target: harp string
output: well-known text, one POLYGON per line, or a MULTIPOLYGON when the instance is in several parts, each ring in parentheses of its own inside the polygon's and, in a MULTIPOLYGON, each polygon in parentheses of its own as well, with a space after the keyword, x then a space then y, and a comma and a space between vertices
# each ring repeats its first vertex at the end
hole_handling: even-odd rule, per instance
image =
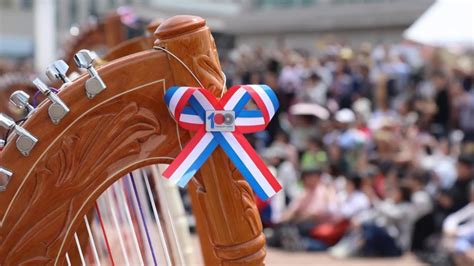
POLYGON ((143 251, 144 257, 145 261, 146 259, 147 264, 154 260, 150 249, 145 247, 149 246, 147 240, 146 242, 147 237, 145 227, 141 218, 140 220, 141 214, 140 216, 137 200, 134 193, 133 192, 132 186, 130 181, 129 178, 125 177, 123 181, 124 181, 124 185, 127 189, 127 191, 129 198, 133 204, 133 208, 131 208, 133 216, 138 227, 139 231, 139 235, 141 240, 140 245, 143 251), (125 181, 129 181, 126 184, 125 181))
POLYGON ((77 233, 74 234, 74 240, 75 238, 76 245, 79 255, 82 265, 86 265, 82 249, 80 243, 79 239, 78 238, 77 233))
POLYGON ((122 233, 123 232, 126 248, 130 263, 133 265, 139 264, 140 258, 139 259, 140 253, 136 251, 136 246, 134 243, 135 238, 136 240, 136 235, 133 234, 134 230, 131 230, 131 227, 128 222, 126 211, 128 207, 127 202, 122 200, 118 192, 120 185, 118 182, 112 186, 110 190, 114 197, 113 198, 117 207, 118 218, 120 222, 121 228, 122 233))
POLYGON ((71 263, 68 253, 66 253, 66 261, 68 266, 71 266, 71 263))
MULTIPOLYGON (((146 187, 151 204, 152 209, 155 221, 156 221, 157 229, 159 233, 160 238, 165 256, 167 264, 167 265, 171 265, 170 255, 164 234, 163 227, 161 226, 161 222, 156 206, 147 175, 142 170, 142 176, 145 182, 146 187)), ((162 198, 166 198, 164 194, 162 198)))
POLYGON ((94 217, 92 225, 92 230, 95 237, 96 242, 96 246, 98 250, 99 256, 100 261, 101 259, 101 263, 108 265, 112 265, 111 264, 109 253, 107 247, 107 243, 104 238, 103 235, 102 228, 96 212, 95 210, 93 216, 94 217))
POLYGON ((118 265, 123 264, 123 260, 121 257, 121 253, 119 249, 117 252, 117 248, 118 242, 117 237, 115 234, 114 226, 108 206, 104 205, 104 201, 105 193, 98 198, 97 203, 101 218, 104 225, 104 232, 107 237, 107 241, 109 244, 110 250, 110 254, 109 256, 113 258, 114 262, 118 265))
MULTIPOLYGON (((166 53, 171 56, 183 66, 192 76, 195 80, 200 86, 200 87, 205 88, 205 87, 197 77, 195 73, 191 71, 191 69, 185 64, 183 60, 182 60, 176 55, 167 49, 163 47, 156 45, 158 46, 154 46, 153 49, 158 50, 160 50, 166 53)), ((222 70, 221 72, 223 79, 223 83, 220 97, 224 96, 223 95, 226 91, 226 76, 224 72, 222 70)))
MULTIPOLYGON (((161 185, 157 185, 157 189, 158 189, 160 195, 163 195, 162 200, 162 208, 166 213, 168 217, 169 225, 171 232, 173 236, 175 247, 177 248, 178 254, 180 260, 180 264, 184 266, 185 262, 183 254, 180 243, 178 241, 178 237, 175 226, 173 217, 172 216, 170 210, 171 207, 168 201, 168 197, 166 192, 161 185)), ((154 166, 150 166, 150 168, 151 172, 156 184, 158 180, 162 180, 161 170, 159 165, 152 165, 154 166)))
MULTIPOLYGON (((82 265, 157 265, 159 261, 167 265, 179 264, 185 265, 186 261, 174 223, 176 218, 170 208, 174 208, 167 198, 171 195, 174 199, 178 194, 170 195, 161 181, 160 165, 154 165, 137 170, 120 179, 102 194, 96 201, 93 209, 96 214, 85 215, 83 219, 87 232, 81 233, 79 238, 79 233, 75 233, 74 238, 76 246, 70 255, 79 256, 82 265), (93 220, 88 219, 90 215, 94 216, 93 220), (82 240, 87 242, 81 244, 82 240), (83 233, 86 238, 82 238, 83 233)), ((66 261, 71 261, 72 257, 67 253, 66 261)))
POLYGON ((95 261, 99 266, 101 265, 98 253, 92 232, 88 219, 86 214, 84 217, 84 222, 86 226, 87 231, 90 239, 90 243, 91 247, 94 257, 95 261))
POLYGON ((122 184, 129 203, 131 208, 130 207, 132 218, 133 220, 138 232, 137 236, 139 239, 139 243, 143 256, 144 260, 148 263, 153 259, 150 253, 149 249, 146 248, 147 244, 145 238, 146 240, 146 232, 142 221, 139 217, 138 209, 138 205, 133 193, 130 182, 125 182, 130 180, 126 177, 122 179, 122 184))
POLYGON ((112 192, 109 188, 104 194, 104 205, 108 205, 113 224, 116 230, 116 234, 119 240, 121 251, 125 261, 125 265, 130 265, 130 262, 122 235, 121 227, 118 220, 116 212, 116 208, 115 203, 112 197, 112 192))
POLYGON ((149 245, 153 260, 155 266, 156 264, 157 266, 157 261, 156 259, 155 252, 151 239, 147 224, 142 206, 137 189, 137 187, 134 178, 133 173, 130 173, 128 177, 129 182, 130 182, 133 189, 133 192, 135 196, 139 210, 146 234, 148 245, 149 245))
POLYGON ((104 242, 105 240, 108 256, 113 266, 115 265, 112 254, 110 246, 104 224, 97 202, 95 203, 95 207, 99 222, 100 222, 101 229, 103 236, 104 242))
POLYGON ((130 210, 124 191, 123 180, 116 183, 118 184, 113 186, 113 187, 115 191, 120 197, 120 202, 124 205, 123 209, 125 213, 126 219, 132 233, 132 236, 134 247, 138 257, 140 265, 144 265, 144 263, 140 248, 138 236, 135 229, 130 212, 130 210))
MULTIPOLYGON (((136 180, 137 190, 142 201, 146 203, 144 206, 144 213, 146 220, 150 222, 150 223, 154 223, 154 216, 152 213, 151 199, 149 199, 148 195, 145 188, 142 172, 138 170, 135 172, 135 176, 139 176, 136 180)), ((158 227, 154 226, 150 226, 149 228, 151 235, 152 240, 156 243, 161 243, 161 257, 164 257, 166 261, 171 263, 170 260, 170 253, 168 248, 168 244, 165 237, 164 243, 159 236, 160 233, 163 233, 163 231, 157 232, 158 227)))
POLYGON ((144 178, 146 178, 140 170, 134 171, 134 176, 138 193, 140 200, 143 204, 143 213, 147 222, 148 220, 150 224, 148 228, 152 241, 156 243, 161 243, 157 245, 160 246, 161 244, 161 249, 158 248, 156 251, 159 256, 169 263, 171 262, 171 259, 168 247, 168 244, 165 239, 160 238, 160 236, 164 231, 160 231, 158 226, 151 226, 155 221, 153 213, 152 215, 152 210, 154 202, 154 197, 149 198, 146 192, 144 185, 144 178))

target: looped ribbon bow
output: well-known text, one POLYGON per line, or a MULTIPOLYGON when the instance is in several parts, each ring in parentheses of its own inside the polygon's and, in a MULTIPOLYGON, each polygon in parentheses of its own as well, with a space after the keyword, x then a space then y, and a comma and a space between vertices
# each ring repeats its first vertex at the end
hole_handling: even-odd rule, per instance
POLYGON ((202 88, 186 87, 172 87, 165 93, 165 101, 172 115, 181 127, 196 133, 173 162, 168 167, 163 173, 164 176, 181 187, 185 186, 216 148, 220 145, 262 201, 270 198, 282 188, 277 180, 244 136, 243 133, 252 133, 264 130, 266 126, 274 115, 279 106, 278 100, 272 89, 265 85, 243 85, 241 86, 234 86, 227 91, 219 101, 207 90, 202 88), (235 129, 230 132, 224 132, 206 131, 206 111, 233 111, 235 118, 235 129), (250 100, 254 101, 258 108, 257 110, 243 110, 250 100))

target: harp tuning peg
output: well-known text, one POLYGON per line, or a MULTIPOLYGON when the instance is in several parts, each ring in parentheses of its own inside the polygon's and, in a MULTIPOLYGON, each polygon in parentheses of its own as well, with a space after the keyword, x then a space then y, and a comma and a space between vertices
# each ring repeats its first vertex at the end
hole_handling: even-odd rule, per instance
POLYGON ((29 100, 30 96, 25 92, 20 90, 17 90, 10 95, 10 102, 16 107, 20 109, 24 110, 29 114, 34 111, 34 107, 29 104, 29 100))
POLYGON ((26 130, 20 126, 17 125, 14 120, 7 116, 2 113, 0 113, 0 127, 2 127, 6 129, 14 131, 18 136, 18 137, 16 141, 16 146, 19 151, 20 151, 22 155, 27 156, 28 156, 31 151, 38 141, 39 140, 26 130))
POLYGON ((2 113, 0 113, 0 127, 2 127, 6 129, 12 129, 14 128, 16 124, 15 123, 11 118, 6 115, 5 115, 2 113))
POLYGON ((63 118, 70 110, 66 104, 54 93, 48 87, 43 81, 38 78, 36 78, 33 82, 40 92, 44 95, 52 102, 48 109, 48 112, 49 116, 54 124, 58 124, 63 118))
POLYGON ((0 167, 0 192, 5 191, 10 180, 13 174, 13 173, 6 169, 2 167, 0 167))
POLYGON ((76 64, 79 68, 83 68, 87 69, 93 66, 92 64, 97 57, 97 56, 95 53, 85 49, 83 49, 81 50, 75 54, 74 59, 76 64))
POLYGON ((88 50, 83 49, 76 53, 74 57, 75 62, 78 67, 86 69, 90 76, 90 79, 86 81, 86 91, 87 97, 91 99, 104 90, 106 86, 102 79, 96 70, 93 65, 94 60, 97 58, 96 54, 88 50))
POLYGON ((58 80, 64 83, 66 83, 70 82, 70 79, 66 75, 69 68, 69 66, 62 60, 57 60, 52 63, 47 67, 46 74, 48 78, 52 81, 58 80))

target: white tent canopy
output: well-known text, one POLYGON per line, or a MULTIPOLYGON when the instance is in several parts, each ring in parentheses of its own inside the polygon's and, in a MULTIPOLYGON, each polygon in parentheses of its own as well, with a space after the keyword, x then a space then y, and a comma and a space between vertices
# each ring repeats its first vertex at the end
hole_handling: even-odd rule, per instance
POLYGON ((437 0, 434 4, 419 17, 404 33, 405 38, 419 43, 436 46, 474 48, 474 0, 437 0))

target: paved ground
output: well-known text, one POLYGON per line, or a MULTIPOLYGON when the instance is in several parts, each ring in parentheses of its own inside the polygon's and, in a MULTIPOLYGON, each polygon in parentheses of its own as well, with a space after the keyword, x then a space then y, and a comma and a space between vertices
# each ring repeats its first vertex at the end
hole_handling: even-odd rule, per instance
MULTIPOLYGON (((346 259, 342 260, 333 258, 326 253, 302 252, 287 252, 282 250, 271 248, 267 248, 266 265, 270 266, 274 265, 291 266, 297 266, 301 265, 304 266, 308 265, 315 266, 390 266, 418 266, 425 265, 420 262, 412 255, 408 254, 400 258, 388 259, 378 259, 356 258, 346 259)), ((199 242, 196 236, 193 236, 193 242, 195 246, 195 254, 198 256, 195 261, 195 265, 202 265, 202 258, 200 253, 199 242)))
POLYGON ((267 251, 267 255, 266 264, 270 266, 273 265, 286 265, 290 266, 297 265, 307 265, 338 266, 412 266, 424 265, 416 260, 414 256, 410 254, 401 258, 391 259, 360 259, 362 258, 339 260, 341 259, 335 259, 331 257, 326 253, 289 252, 269 248, 267 251))

